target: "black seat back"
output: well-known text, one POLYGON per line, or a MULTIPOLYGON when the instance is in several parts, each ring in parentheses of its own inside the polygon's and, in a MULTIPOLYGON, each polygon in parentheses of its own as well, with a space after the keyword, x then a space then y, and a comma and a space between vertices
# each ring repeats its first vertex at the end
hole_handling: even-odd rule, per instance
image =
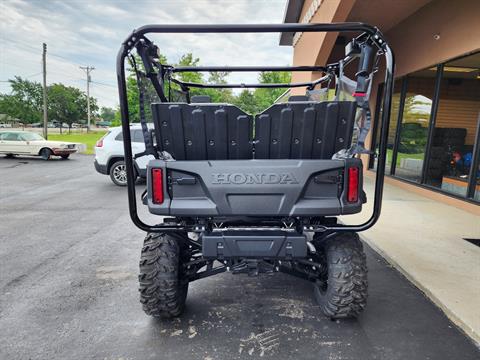
POLYGON ((158 103, 152 105, 153 118, 155 125, 155 134, 160 150, 169 152, 177 160, 214 160, 237 159, 249 159, 253 158, 252 141, 252 129, 253 117, 247 114, 235 106, 226 104, 197 104, 175 103, 158 103))
POLYGON ((351 144, 356 108, 356 103, 347 101, 338 102, 333 100, 332 102, 296 102, 275 104, 255 117, 255 158, 260 159, 330 159, 335 153, 344 148, 348 148, 351 144))

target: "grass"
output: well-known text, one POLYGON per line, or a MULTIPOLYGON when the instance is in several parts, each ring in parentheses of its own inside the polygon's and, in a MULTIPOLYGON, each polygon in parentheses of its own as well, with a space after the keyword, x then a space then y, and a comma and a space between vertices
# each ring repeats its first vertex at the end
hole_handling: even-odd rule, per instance
MULTIPOLYGON (((398 152, 397 154, 397 158, 396 165, 399 166, 401 161, 401 159, 407 158, 412 159, 424 159, 424 153, 417 153, 409 154, 398 152)), ((393 151, 391 149, 387 149, 387 163, 391 163, 392 157, 392 153, 393 151)))
POLYGON ((73 142, 78 143, 82 143, 87 145, 87 149, 85 154, 94 154, 94 146, 97 141, 107 132, 105 131, 97 131, 99 132, 81 133, 75 133, 67 134, 69 133, 59 134, 48 134, 48 140, 59 141, 73 142))

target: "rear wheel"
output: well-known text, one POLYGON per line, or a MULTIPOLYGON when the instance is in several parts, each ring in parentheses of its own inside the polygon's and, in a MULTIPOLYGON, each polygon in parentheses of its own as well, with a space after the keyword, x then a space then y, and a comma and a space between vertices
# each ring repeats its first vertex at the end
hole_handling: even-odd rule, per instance
POLYGON ((40 151, 40 155, 43 160, 49 160, 52 154, 53 154, 51 150, 47 148, 44 148, 40 151))
POLYGON ((182 267, 182 259, 185 252, 184 241, 187 235, 179 234, 173 234, 149 233, 145 239, 141 254, 139 282, 140 300, 147 315, 163 318, 171 318, 176 317, 182 314, 184 309, 188 288, 188 281, 183 274, 182 267))
POLYGON ((326 240, 317 247, 319 261, 326 265, 314 286, 314 295, 323 313, 327 316, 333 319, 355 317, 359 315, 366 305, 367 295, 367 272, 366 257, 357 233, 341 233, 334 237, 326 240))
MULTIPOLYGON (((110 167, 110 177, 113 183, 119 186, 126 186, 127 184, 127 180, 126 165, 124 161, 120 160, 116 162, 110 167)), ((136 180, 137 176, 134 169, 134 174, 135 178, 134 181, 136 180)))

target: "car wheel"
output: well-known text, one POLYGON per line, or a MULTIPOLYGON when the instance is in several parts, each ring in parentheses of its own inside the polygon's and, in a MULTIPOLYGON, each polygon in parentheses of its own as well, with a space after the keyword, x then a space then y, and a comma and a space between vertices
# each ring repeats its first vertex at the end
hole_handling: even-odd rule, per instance
POLYGON ((64 154, 66 155, 61 155, 61 158, 65 160, 67 160, 68 159, 70 154, 64 154))
MULTIPOLYGON (((126 186, 127 184, 127 175, 125 162, 122 160, 116 162, 111 166, 110 171, 110 177, 113 183, 119 186, 126 186)), ((136 180, 137 176, 138 175, 134 174, 136 180)))
POLYGON ((52 154, 52 151, 49 149, 47 148, 45 148, 40 151, 40 155, 43 160, 49 160, 52 154))
POLYGON ((13 158, 16 156, 13 154, 6 154, 5 157, 11 159, 9 158, 13 158))

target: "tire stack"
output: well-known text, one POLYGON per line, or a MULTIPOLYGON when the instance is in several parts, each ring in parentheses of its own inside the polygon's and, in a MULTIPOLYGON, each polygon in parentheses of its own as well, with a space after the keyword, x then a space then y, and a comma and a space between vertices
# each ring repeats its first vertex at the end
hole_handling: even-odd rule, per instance
POLYGON ((434 130, 432 146, 430 152, 430 156, 428 172, 428 176, 430 180, 440 180, 445 173, 449 163, 453 151, 460 150, 464 145, 467 131, 463 128, 435 128, 434 130))

